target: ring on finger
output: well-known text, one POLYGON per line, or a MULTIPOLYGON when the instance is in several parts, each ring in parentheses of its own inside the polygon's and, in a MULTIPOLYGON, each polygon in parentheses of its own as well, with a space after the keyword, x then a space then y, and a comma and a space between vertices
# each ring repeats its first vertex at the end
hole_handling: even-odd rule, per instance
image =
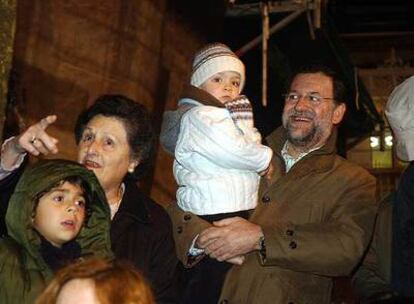
POLYGON ((30 143, 33 144, 38 140, 34 135, 33 135, 31 139, 30 138, 30 143))

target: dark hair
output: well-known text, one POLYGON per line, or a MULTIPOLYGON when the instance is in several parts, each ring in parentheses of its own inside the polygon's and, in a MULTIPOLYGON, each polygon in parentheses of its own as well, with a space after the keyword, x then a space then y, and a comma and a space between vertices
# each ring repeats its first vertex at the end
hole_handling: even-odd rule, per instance
POLYGON ((53 189, 58 187, 64 183, 67 182, 73 185, 78 185, 81 189, 83 193, 85 200, 85 215, 86 213, 84 224, 85 225, 92 212, 91 210, 90 203, 93 201, 92 192, 90 189, 89 185, 85 180, 78 176, 69 176, 55 183, 38 193, 36 195, 33 200, 34 201, 32 213, 35 214, 39 203, 40 198, 49 192, 53 189))
POLYGON ((97 98, 94 104, 81 113, 78 118, 75 127, 75 140, 78 145, 86 126, 95 116, 102 115, 106 117, 113 117, 123 122, 126 132, 130 151, 133 157, 139 161, 139 164, 130 176, 134 178, 139 178, 144 172, 147 167, 153 153, 154 145, 154 133, 150 117, 146 109, 143 105, 128 98, 122 95, 104 95, 97 98))
POLYGON ((332 79, 333 86, 333 95, 335 103, 339 104, 345 102, 346 98, 346 90, 345 86, 343 82, 338 75, 334 70, 326 66, 319 64, 310 64, 308 65, 302 66, 295 70, 293 74, 289 77, 288 82, 288 89, 289 89, 295 77, 300 74, 315 74, 320 73, 332 79))

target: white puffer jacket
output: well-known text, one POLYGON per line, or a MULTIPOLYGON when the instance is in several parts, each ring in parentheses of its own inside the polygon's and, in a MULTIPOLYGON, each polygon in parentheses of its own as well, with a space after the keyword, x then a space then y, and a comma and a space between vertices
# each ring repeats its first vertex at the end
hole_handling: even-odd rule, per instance
POLYGON ((181 103, 192 103, 197 105, 183 115, 177 145, 175 150, 174 175, 178 184, 177 197, 178 204, 182 209, 199 215, 203 215, 233 212, 255 208, 257 203, 257 195, 260 177, 257 173, 267 169, 272 156, 272 150, 260 143, 260 135, 256 129, 252 128, 243 135, 236 127, 227 109, 211 106, 205 106, 191 99, 182 99, 181 103))

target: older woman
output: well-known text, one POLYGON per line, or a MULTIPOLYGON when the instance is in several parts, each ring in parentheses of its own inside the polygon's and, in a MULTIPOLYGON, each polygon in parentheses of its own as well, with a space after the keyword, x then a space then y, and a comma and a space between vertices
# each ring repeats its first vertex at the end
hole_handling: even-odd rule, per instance
MULTIPOLYGON (((116 257, 130 261, 143 272, 153 288, 157 303, 175 303, 176 289, 175 278, 177 261, 175 253, 170 220, 164 209, 140 192, 133 180, 141 175, 148 162, 153 145, 154 134, 148 114, 143 106, 121 95, 105 95, 98 98, 95 103, 79 116, 75 129, 75 136, 78 147, 78 162, 94 172, 104 189, 111 211, 111 236, 112 248, 116 257)), ((8 199, 5 188, 12 188, 22 166, 23 156, 27 153, 34 155, 56 153, 58 141, 45 132, 48 126, 57 119, 52 114, 29 128, 18 137, 10 139, 3 144, 0 173, 3 201, 8 199)))

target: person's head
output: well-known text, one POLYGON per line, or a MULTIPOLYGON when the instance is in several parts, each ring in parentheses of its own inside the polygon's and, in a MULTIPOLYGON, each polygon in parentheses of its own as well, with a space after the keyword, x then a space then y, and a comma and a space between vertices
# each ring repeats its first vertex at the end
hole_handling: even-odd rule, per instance
POLYGON ((60 248, 63 244, 76 238, 83 226, 90 200, 90 193, 87 182, 78 176, 69 176, 48 187, 36 195, 34 202, 32 221, 34 229, 48 241, 53 245, 60 248))
POLYGON ((223 103, 239 96, 245 82, 245 68, 242 62, 231 50, 228 46, 220 43, 213 43, 206 46, 198 52, 196 54, 193 61, 191 79, 190 84, 204 90, 223 103))
POLYGON ((55 159, 56 160, 42 160, 27 168, 21 176, 10 201, 6 216, 6 222, 8 233, 14 240, 34 256, 38 255, 41 238, 45 239, 53 245, 59 247, 75 238, 83 253, 87 253, 102 250, 102 252, 109 253, 109 243, 110 213, 105 194, 94 173, 78 163, 72 161, 55 159), (91 238, 97 242, 91 242, 91 238))
POLYGON ((389 97, 386 105, 385 114, 392 129, 394 136, 394 144, 398 158, 404 161, 414 161, 414 76, 412 76, 404 81, 404 82, 395 88, 389 97))
POLYGON ((39 298, 37 299, 36 304, 59 304, 78 303, 101 304, 154 304, 152 292, 140 273, 135 270, 132 266, 118 262, 98 259, 89 259, 84 261, 70 265, 58 272, 54 278, 39 298))
POLYGON ((144 106, 122 95, 103 95, 96 100, 94 104, 84 111, 78 118, 75 128, 75 138, 78 145, 78 161, 89 169, 94 171, 105 191, 113 187, 117 187, 126 175, 137 179, 142 173, 150 158, 153 149, 154 139, 154 134, 149 114, 144 106))
POLYGON ((324 145, 331 134, 335 125, 338 125, 342 120, 346 109, 345 102, 345 88, 342 82, 340 81, 335 72, 323 66, 317 65, 312 65, 298 70, 291 79, 288 91, 285 97, 285 104, 282 118, 283 126, 287 131, 288 141, 294 146, 304 150, 308 150, 314 148, 324 145))

